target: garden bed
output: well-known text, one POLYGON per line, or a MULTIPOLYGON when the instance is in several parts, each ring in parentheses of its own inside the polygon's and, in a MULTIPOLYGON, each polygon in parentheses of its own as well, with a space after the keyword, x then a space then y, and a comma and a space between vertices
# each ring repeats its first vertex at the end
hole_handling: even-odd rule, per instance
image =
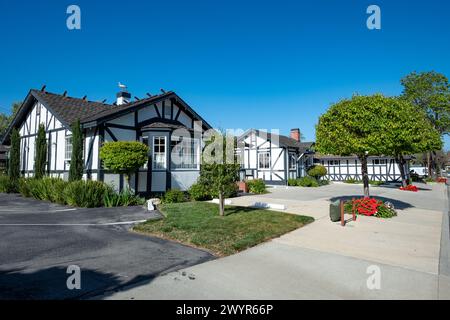
POLYGON ((230 255, 246 249, 299 228, 314 221, 313 217, 302 216, 265 210, 242 207, 225 207, 225 217, 219 216, 218 205, 204 202, 187 202, 187 203, 162 204, 159 209, 166 218, 156 221, 148 221, 134 227, 134 231, 167 239, 208 250, 217 255, 222 256, 230 255))

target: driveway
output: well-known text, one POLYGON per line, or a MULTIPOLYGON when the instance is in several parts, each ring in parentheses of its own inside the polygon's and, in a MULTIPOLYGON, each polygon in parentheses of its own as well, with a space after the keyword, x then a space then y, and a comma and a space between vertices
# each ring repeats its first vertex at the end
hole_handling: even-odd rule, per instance
POLYGON ((157 213, 152 214, 139 207, 101 209, 76 209, 20 197, 21 196, 0 194, 0 299, 51 299, 86 298, 107 292, 112 292, 123 286, 131 286, 137 283, 150 283, 156 276, 213 259, 209 253, 165 240, 139 235, 128 231, 135 223, 157 217, 157 213), (66 282, 70 274, 65 273, 70 265, 79 266, 81 271, 81 290, 68 290, 66 282))
POLYGON ((315 216, 316 222, 278 238, 235 255, 201 264, 156 278, 152 283, 123 290, 104 298, 113 299, 311 299, 427 299, 450 298, 450 278, 447 188, 443 185, 420 185, 421 190, 417 193, 402 191, 395 187, 371 187, 371 194, 381 199, 393 202, 398 209, 399 215, 392 219, 381 219, 362 217, 344 227, 329 221, 328 210, 330 201, 340 198, 361 197, 362 185, 333 184, 322 188, 273 188, 269 194, 261 196, 248 196, 231 199, 234 205, 250 205, 255 202, 284 204, 291 213, 315 216), (181 276, 183 272, 195 274, 195 281, 189 281, 181 276))

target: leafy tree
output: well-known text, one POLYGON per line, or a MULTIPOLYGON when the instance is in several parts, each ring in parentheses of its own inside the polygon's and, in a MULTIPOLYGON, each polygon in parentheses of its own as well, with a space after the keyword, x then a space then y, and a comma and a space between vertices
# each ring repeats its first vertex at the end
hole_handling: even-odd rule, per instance
POLYGON ((40 179, 45 175, 45 170, 47 162, 47 142, 45 128, 43 124, 40 124, 39 126, 37 138, 35 142, 36 146, 35 163, 35 178, 40 179))
POLYGON ((11 139, 11 145, 9 159, 9 163, 8 174, 11 180, 16 181, 19 179, 20 175, 20 136, 19 132, 15 127, 12 132, 11 139))
POLYGON ((17 111, 20 107, 22 103, 20 102, 14 102, 11 107, 11 114, 9 115, 4 113, 0 113, 0 140, 1 140, 6 131, 13 119, 17 111))
POLYGON ((83 138, 81 126, 78 119, 72 126, 72 152, 70 165, 69 176, 69 181, 76 181, 82 179, 84 166, 83 161, 83 138))
POLYGON ((406 100, 395 98, 386 98, 390 105, 389 110, 386 110, 386 114, 383 114, 386 129, 379 133, 385 144, 385 155, 390 155, 394 157, 400 169, 402 180, 402 184, 405 188, 408 182, 408 174, 410 173, 405 172, 406 161, 404 157, 406 155, 435 150, 442 148, 442 141, 439 132, 435 130, 423 111, 419 110, 406 100))
POLYGON ((386 126, 386 115, 390 109, 390 100, 382 95, 378 94, 373 96, 354 96, 350 99, 345 99, 331 106, 327 112, 320 117, 318 125, 316 127, 316 150, 323 154, 330 154, 346 156, 355 155, 359 158, 361 164, 364 189, 364 197, 370 197, 369 186, 368 168, 367 164, 369 156, 386 154, 387 149, 380 133, 388 129, 386 126))
POLYGON ((131 175, 148 161, 149 147, 141 142, 133 141, 120 141, 116 142, 108 142, 103 145, 100 150, 100 158, 102 159, 104 167, 118 174, 125 174, 128 188, 131 189, 130 184, 130 179, 131 175))
MULTIPOLYGON (((431 122, 434 128, 442 135, 448 135, 450 131, 450 87, 448 79, 445 75, 432 71, 419 73, 413 72, 402 79, 401 82, 404 88, 402 97, 410 102, 419 109, 425 112, 428 118, 431 122)), ((432 176, 432 169, 434 165, 433 154, 430 150, 427 154, 427 159, 429 175, 432 176)))
POLYGON ((203 185, 214 194, 217 194, 219 199, 219 212, 220 216, 224 216, 225 200, 227 194, 232 194, 235 189, 236 191, 236 182, 239 181, 239 174, 240 166, 237 162, 234 152, 236 145, 236 138, 215 132, 207 143, 203 154, 201 171, 199 181, 203 185))

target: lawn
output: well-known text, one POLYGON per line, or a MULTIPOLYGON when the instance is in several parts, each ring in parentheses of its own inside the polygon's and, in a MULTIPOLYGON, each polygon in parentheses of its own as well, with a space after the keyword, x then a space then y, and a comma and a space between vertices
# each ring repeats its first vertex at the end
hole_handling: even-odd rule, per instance
POLYGON ((134 227, 134 231, 176 241, 197 247, 206 249, 219 256, 230 255, 294 230, 314 221, 311 217, 295 215, 280 212, 242 207, 226 207, 224 218, 218 215, 218 204, 200 202, 187 202, 189 203, 166 204, 159 208, 166 218, 155 221, 148 221, 134 227))

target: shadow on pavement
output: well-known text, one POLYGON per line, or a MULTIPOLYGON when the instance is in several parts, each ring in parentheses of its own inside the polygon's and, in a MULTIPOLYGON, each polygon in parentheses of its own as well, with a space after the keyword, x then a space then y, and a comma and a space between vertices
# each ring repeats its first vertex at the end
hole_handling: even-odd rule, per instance
POLYGON ((67 268, 59 266, 30 272, 25 272, 21 269, 7 270, 0 271, 0 300, 56 300, 79 299, 87 299, 95 296, 108 294, 108 290, 111 294, 123 287, 127 287, 139 284, 140 285, 150 283, 155 277, 155 275, 139 275, 128 281, 123 281, 123 278, 113 274, 100 272, 95 270, 81 269, 81 290, 74 289, 70 291, 67 287, 67 280, 72 274, 66 272, 67 268))

